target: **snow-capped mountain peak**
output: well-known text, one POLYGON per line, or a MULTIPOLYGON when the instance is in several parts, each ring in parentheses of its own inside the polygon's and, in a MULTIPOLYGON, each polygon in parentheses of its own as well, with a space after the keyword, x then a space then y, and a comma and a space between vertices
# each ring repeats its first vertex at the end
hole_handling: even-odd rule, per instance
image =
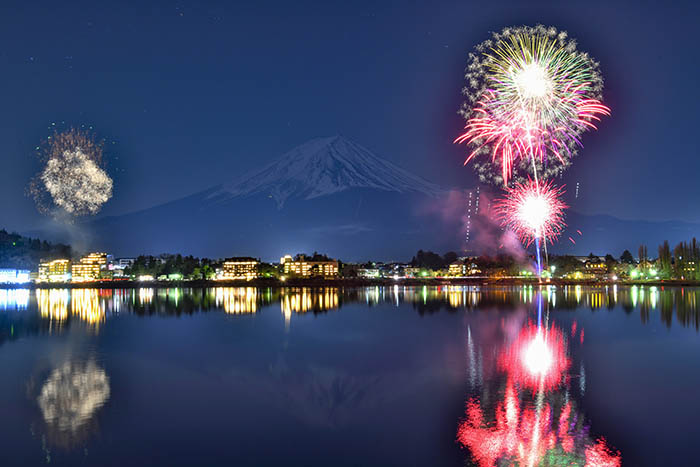
POLYGON ((420 193, 435 196, 443 192, 441 188, 377 156, 367 149, 341 136, 312 139, 293 149, 266 166, 245 175, 230 183, 222 185, 221 189, 211 195, 220 199, 264 194, 273 197, 280 208, 290 197, 309 199, 328 195, 352 188, 371 188, 386 191, 404 193, 420 193))

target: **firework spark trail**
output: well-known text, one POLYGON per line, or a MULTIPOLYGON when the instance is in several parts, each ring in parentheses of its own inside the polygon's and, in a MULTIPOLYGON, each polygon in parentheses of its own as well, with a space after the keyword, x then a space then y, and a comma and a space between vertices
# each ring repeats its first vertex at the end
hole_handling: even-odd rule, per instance
POLYGON ((42 150, 42 158, 46 161, 43 170, 32 180, 29 190, 35 199, 40 210, 46 212, 63 212, 72 217, 96 214, 112 195, 113 181, 101 166, 102 158, 102 144, 98 142, 88 133, 75 129, 66 131, 54 133, 42 150))
POLYGON ((580 135, 590 129, 594 129, 601 116, 610 114, 609 108, 601 103, 602 80, 597 63, 584 53, 577 51, 575 42, 554 28, 536 27, 507 28, 478 46, 475 54, 470 54, 466 75, 467 85, 464 90, 467 100, 460 111, 467 120, 464 134, 456 139, 455 143, 468 143, 473 149, 464 163, 473 162, 482 180, 506 184, 512 178, 521 181, 531 172, 537 178, 537 171, 544 177, 561 173, 581 146, 580 135), (490 155, 490 160, 476 159, 481 155, 490 155))

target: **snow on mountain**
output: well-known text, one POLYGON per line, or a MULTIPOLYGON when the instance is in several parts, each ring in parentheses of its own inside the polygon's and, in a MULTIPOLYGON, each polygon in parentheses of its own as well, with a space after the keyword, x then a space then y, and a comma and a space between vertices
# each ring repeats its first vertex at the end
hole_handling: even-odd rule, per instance
POLYGON ((377 156, 364 147, 341 136, 314 139, 296 147, 271 163, 213 191, 208 197, 220 201, 236 197, 244 197, 261 194, 273 198, 280 209, 289 198, 311 199, 336 193, 352 188, 371 188, 390 192, 405 193, 416 193, 437 196, 445 192, 442 188, 423 179, 377 156))

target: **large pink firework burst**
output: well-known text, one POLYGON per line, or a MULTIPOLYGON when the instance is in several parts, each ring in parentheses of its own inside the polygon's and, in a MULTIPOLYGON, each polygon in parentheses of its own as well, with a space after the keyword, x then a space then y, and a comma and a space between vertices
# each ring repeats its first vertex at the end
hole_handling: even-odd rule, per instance
POLYGON ((497 202, 495 209, 503 224, 514 232, 521 240, 529 246, 536 238, 551 242, 557 239, 565 226, 563 213, 567 206, 560 198, 563 193, 563 189, 555 186, 550 182, 539 182, 529 179, 524 183, 515 183, 512 187, 506 188, 506 196, 497 202))
POLYGON ((600 120, 599 115, 609 115, 610 110, 596 99, 581 99, 574 103, 568 122, 563 122, 552 129, 546 122, 539 121, 535 112, 525 109, 519 109, 508 115, 498 116, 502 103, 498 102, 499 97, 495 91, 489 90, 482 97, 473 110, 475 116, 468 120, 463 134, 454 141, 458 143, 466 143, 472 145, 474 149, 465 160, 464 165, 470 162, 487 147, 490 152, 492 166, 500 166, 500 175, 505 185, 509 181, 519 161, 526 170, 536 163, 540 173, 552 172, 548 168, 555 168, 559 171, 568 166, 573 155, 574 148, 581 145, 578 135, 585 129, 596 129, 595 122, 600 120))
POLYGON ((512 177, 521 182, 528 173, 543 178, 561 173, 581 146, 581 136, 586 130, 594 129, 601 116, 610 114, 610 109, 601 102, 602 80, 597 63, 586 54, 577 50, 574 41, 570 40, 565 32, 543 26, 507 28, 477 47, 477 54, 471 54, 466 74, 467 84, 463 92, 468 98, 461 110, 467 121, 464 133, 454 141, 468 144, 472 149, 464 164, 473 160, 481 178, 506 185, 512 177), (474 159, 481 155, 488 156, 490 160, 474 159))

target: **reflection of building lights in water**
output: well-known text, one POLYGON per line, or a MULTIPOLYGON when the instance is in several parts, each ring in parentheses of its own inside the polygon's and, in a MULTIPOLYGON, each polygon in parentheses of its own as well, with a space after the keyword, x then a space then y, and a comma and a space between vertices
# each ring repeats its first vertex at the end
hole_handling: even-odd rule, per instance
POLYGON ((238 288, 216 288, 216 303, 218 307, 223 306, 226 313, 233 314, 257 313, 257 289, 252 287, 238 288))
POLYGON ((140 288, 138 290, 139 305, 149 304, 153 301, 154 293, 154 289, 152 288, 140 288))
POLYGON ((0 289, 0 309, 5 310, 15 309, 16 310, 22 310, 26 309, 28 304, 30 293, 29 289, 0 289))
POLYGON ((105 317, 105 311, 100 302, 98 291, 97 289, 73 289, 71 296, 71 308, 72 314, 78 316, 80 320, 92 325, 97 325, 104 321, 105 317))
POLYGON ((339 304, 339 300, 338 289, 332 288, 327 288, 316 290, 305 288, 286 288, 281 290, 281 297, 280 302, 282 314, 284 315, 287 323, 291 318, 292 313, 303 313, 314 310, 319 311, 323 311, 338 308, 339 304))
POLYGON ((41 289, 37 289, 36 292, 37 303, 41 317, 53 321, 61 322, 67 319, 68 313, 69 291, 66 289, 53 289, 49 290, 41 289))
POLYGON ((447 301, 451 307, 456 308, 469 305, 474 306, 477 304, 480 297, 479 293, 471 287, 461 286, 450 286, 445 288, 444 292, 447 296, 447 301))
POLYGON ((37 401, 43 417, 48 427, 59 437, 76 436, 79 432, 94 416, 97 410, 105 404, 110 395, 109 379, 103 369, 99 368, 95 361, 91 360, 85 363, 73 362, 67 362, 60 367, 53 370, 41 388, 37 401))
POLYGON ((365 300, 368 305, 373 305, 379 303, 380 299, 380 292, 379 287, 374 286, 376 287, 364 289, 365 300))
POLYGON ((638 299, 638 289, 636 285, 633 285, 630 291, 632 301, 632 305, 635 307, 637 307, 638 299))

